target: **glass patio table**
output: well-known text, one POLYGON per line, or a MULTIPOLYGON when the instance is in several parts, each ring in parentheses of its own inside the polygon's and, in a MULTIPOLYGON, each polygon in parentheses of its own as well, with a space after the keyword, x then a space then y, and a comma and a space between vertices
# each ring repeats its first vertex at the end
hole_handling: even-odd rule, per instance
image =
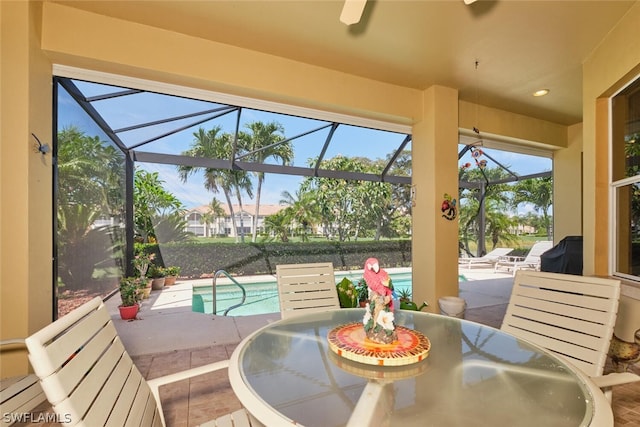
POLYGON ((419 331, 431 341, 428 357, 422 361, 402 366, 376 366, 345 359, 330 349, 327 336, 330 331, 339 326, 363 320, 364 309, 340 309, 300 316, 272 323, 250 335, 239 344, 230 359, 229 375, 232 387, 241 402, 254 419, 267 426, 422 426, 546 426, 613 426, 613 416, 611 408, 601 391, 586 377, 557 357, 540 348, 494 328, 452 317, 402 310, 396 311, 396 324, 419 331))

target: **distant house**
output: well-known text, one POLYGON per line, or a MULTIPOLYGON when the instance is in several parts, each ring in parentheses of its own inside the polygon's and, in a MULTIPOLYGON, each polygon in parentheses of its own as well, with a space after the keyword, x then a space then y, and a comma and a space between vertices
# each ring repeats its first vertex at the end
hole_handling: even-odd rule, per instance
MULTIPOLYGON (((204 205, 193 208, 186 211, 185 216, 187 223, 186 231, 192 232, 198 237, 204 237, 223 236, 234 237, 243 234, 246 236, 253 234, 253 220, 255 216, 256 206, 255 204, 242 205, 242 212, 239 205, 232 205, 236 219, 235 223, 237 229, 234 228, 229 209, 227 205, 223 205, 224 215, 220 217, 211 219, 209 222, 205 221, 209 206, 204 205)), ((261 204, 259 208, 259 213, 257 225, 259 233, 264 231, 264 217, 274 214, 285 208, 285 206, 270 204, 261 204)))
POLYGON ((512 227, 509 228, 509 232, 512 234, 521 235, 529 235, 534 234, 537 232, 537 228, 533 227, 533 226, 521 224, 517 224, 516 226, 512 227))

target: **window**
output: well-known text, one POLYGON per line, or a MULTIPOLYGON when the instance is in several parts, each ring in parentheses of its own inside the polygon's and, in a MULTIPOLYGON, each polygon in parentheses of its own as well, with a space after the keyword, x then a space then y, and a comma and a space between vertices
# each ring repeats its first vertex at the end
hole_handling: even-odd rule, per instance
POLYGON ((613 210, 613 275, 635 280, 640 280, 640 78, 624 89, 612 98, 611 105, 612 128, 611 141, 611 158, 613 210))

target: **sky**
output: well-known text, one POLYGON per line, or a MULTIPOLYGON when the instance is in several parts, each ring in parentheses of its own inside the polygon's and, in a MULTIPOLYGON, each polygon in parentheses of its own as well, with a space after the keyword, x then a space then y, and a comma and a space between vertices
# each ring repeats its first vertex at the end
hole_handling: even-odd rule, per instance
MULTIPOLYGON (((113 129, 120 130, 136 124, 149 123, 201 111, 220 109, 226 105, 150 93, 138 93, 133 95, 118 96, 92 102, 92 106, 102 115, 113 129)), ((220 125, 223 131, 234 133, 238 118, 235 112, 225 114, 221 111, 212 111, 207 114, 117 132, 118 137, 129 147, 142 144, 137 150, 171 154, 180 154, 189 149, 194 139, 193 134, 200 126, 207 130, 220 125), (200 124, 194 124, 204 118, 212 118, 200 124)), ((293 166, 307 166, 308 159, 319 155, 329 132, 329 122, 243 108, 240 117, 240 129, 244 130, 246 124, 253 121, 278 122, 283 126, 285 139, 301 136, 291 140, 294 152, 293 166)), ((340 154, 346 156, 362 156, 372 159, 383 158, 396 150, 405 138, 404 134, 370 129, 348 125, 339 125, 323 158, 328 159, 340 154)), ((194 174, 183 183, 179 177, 176 166, 138 162, 136 166, 152 172, 158 172, 166 190, 174 194, 188 208, 209 204, 214 197, 224 203, 224 194, 214 194, 205 190, 201 173, 194 174)), ((525 175, 552 170, 551 159, 508 152, 485 149, 486 153, 518 175, 525 175)), ((89 135, 99 135, 106 140, 106 136, 78 106, 64 90, 59 90, 59 128, 75 125, 89 135)), ((278 204, 284 190, 294 193, 303 178, 289 175, 266 174, 260 204, 278 204)), ((77 85, 87 97, 122 91, 124 89, 75 81, 77 85)), ((468 153, 460 160, 460 164, 474 161, 468 153)), ((488 162, 488 167, 498 166, 484 155, 488 162)), ((522 206, 518 213, 529 211, 530 207, 522 206)), ((255 203, 246 197, 242 203, 255 203)), ((411 142, 404 149, 411 150, 411 142)), ((267 163, 276 163, 272 160, 267 163)))

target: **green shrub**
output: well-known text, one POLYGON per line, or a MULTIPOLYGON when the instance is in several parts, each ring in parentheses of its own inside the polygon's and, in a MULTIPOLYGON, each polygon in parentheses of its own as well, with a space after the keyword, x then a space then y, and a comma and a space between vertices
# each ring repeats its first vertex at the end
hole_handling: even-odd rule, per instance
POLYGON ((411 240, 386 240, 384 241, 338 242, 329 241, 302 243, 286 243, 276 242, 254 243, 171 243, 160 245, 146 245, 145 252, 157 254, 155 264, 167 266, 177 265, 181 266, 181 277, 210 277, 216 270, 224 270, 233 275, 275 274, 276 265, 284 264, 332 262, 336 270, 351 270, 362 269, 366 258, 374 256, 387 268, 411 266, 411 240))

